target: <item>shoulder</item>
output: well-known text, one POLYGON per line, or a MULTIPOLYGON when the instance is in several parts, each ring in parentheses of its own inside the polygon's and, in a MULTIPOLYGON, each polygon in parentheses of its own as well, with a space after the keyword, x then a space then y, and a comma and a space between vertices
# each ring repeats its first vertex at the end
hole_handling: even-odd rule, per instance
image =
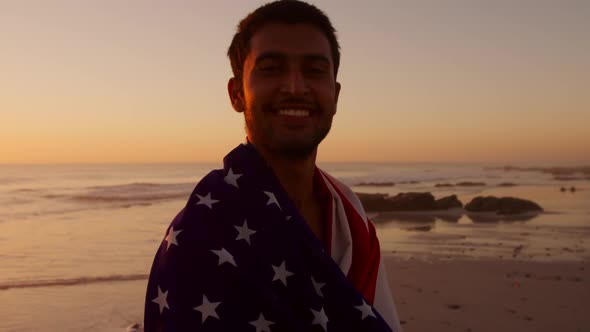
POLYGON ((195 204, 207 197, 205 200, 214 200, 216 195, 218 197, 224 193, 224 177, 223 170, 219 169, 217 170, 213 170, 210 172, 199 181, 193 190, 187 202, 187 206, 191 205, 191 203, 195 204))
POLYGON ((211 244, 212 240, 220 237, 226 238, 228 233, 233 234, 233 225, 227 222, 236 218, 232 216, 240 210, 237 206, 239 200, 224 181, 224 174, 223 170, 213 170, 199 181, 191 193, 185 205, 175 217, 170 224, 166 232, 167 237, 171 232, 178 232, 178 242, 183 242, 189 247, 196 249, 204 245, 211 244))
POLYGON ((186 204, 174 218, 168 227, 159 248, 154 265, 158 266, 160 274, 192 275, 196 271, 191 267, 193 263, 211 267, 211 272, 217 265, 218 255, 227 251, 227 245, 234 240, 236 230, 232 221, 236 219, 233 215, 237 210, 233 201, 235 201, 227 191, 222 170, 214 170, 204 177, 196 186, 188 199, 186 204))
POLYGON ((213 170, 200 180, 188 198, 185 208, 183 219, 198 217, 207 219, 220 217, 227 209, 235 203, 236 199, 235 193, 231 188, 224 180, 224 171, 220 169, 218 170, 213 170))

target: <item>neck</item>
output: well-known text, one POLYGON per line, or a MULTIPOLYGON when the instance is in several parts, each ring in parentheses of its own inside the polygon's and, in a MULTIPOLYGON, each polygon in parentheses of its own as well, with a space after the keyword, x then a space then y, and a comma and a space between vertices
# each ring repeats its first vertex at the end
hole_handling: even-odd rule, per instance
POLYGON ((307 157, 299 159, 293 159, 273 154, 256 145, 254 145, 259 152, 271 168, 289 197, 295 204, 299 211, 302 211, 310 201, 314 200, 313 181, 313 176, 315 168, 315 164, 317 153, 317 149, 307 157))

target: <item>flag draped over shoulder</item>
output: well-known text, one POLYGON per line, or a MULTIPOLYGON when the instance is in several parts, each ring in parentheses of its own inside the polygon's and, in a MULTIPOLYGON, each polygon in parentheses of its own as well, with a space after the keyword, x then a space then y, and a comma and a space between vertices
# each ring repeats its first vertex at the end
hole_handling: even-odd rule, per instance
POLYGON ((400 331, 399 324, 385 274, 373 225, 366 217, 360 201, 347 187, 320 170, 316 170, 316 177, 321 183, 321 190, 329 196, 330 222, 327 243, 322 243, 313 233, 284 192, 271 170, 250 144, 242 144, 225 157, 223 170, 214 170, 202 179, 192 193, 185 207, 171 223, 159 248, 152 267, 146 295, 144 326, 145 331, 270 331, 400 331))

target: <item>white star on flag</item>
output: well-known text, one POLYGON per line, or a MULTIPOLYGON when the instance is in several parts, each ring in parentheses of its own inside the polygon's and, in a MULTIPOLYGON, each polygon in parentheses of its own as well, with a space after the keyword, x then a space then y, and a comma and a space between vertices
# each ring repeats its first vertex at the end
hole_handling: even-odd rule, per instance
POLYGON ((230 168, 227 174, 224 178, 224 180, 227 184, 235 186, 236 188, 240 188, 239 187, 237 183, 237 179, 238 179, 244 174, 236 174, 232 172, 234 171, 230 168))
POLYGON ((176 238, 179 233, 183 231, 182 230, 174 231, 174 227, 171 227, 165 239, 164 239, 167 243, 167 250, 169 249, 172 244, 178 246, 177 238, 176 238))
POLYGON ((249 245, 250 243, 250 236, 256 233, 257 232, 253 230, 248 228, 247 224, 247 220, 244 220, 244 222, 243 226, 234 226, 238 232, 238 236, 237 236, 236 240, 245 240, 249 245))
POLYGON ((264 191, 264 192, 269 198, 268 203, 267 201, 267 206, 272 204, 276 204, 279 209, 281 209, 281 208, 277 200, 275 195, 271 192, 264 191))
POLYGON ((208 195, 202 196, 197 194, 195 195, 199 198, 199 202, 196 203, 196 205, 205 205, 211 209, 212 209, 212 205, 220 201, 211 198, 211 193, 206 194, 208 195))
POLYGON ((274 276, 272 281, 280 280, 286 287, 287 285, 287 277, 291 276, 295 273, 289 272, 291 271, 286 270, 286 262, 284 261, 278 266, 271 265, 274 271, 274 276))
POLYGON ((237 266, 233 257, 225 248, 221 248, 220 250, 211 250, 211 252, 212 252, 218 256, 218 266, 223 264, 224 263, 228 263, 237 267, 237 266))
POLYGON ((274 324, 274 322, 265 319, 262 313, 261 313, 259 317, 256 321, 252 321, 248 323, 252 325, 256 328, 256 332, 270 332, 270 325, 274 324))
POLYGON ((327 331, 327 325, 329 321, 327 316, 325 313, 323 308, 320 308, 320 311, 317 311, 311 308, 310 308, 314 316, 314 321, 313 319, 312 325, 316 324, 321 326, 324 331, 327 331))
POLYGON ((325 283, 316 282, 312 275, 311 280, 313 285, 316 292, 318 296, 323 297, 324 297, 323 293, 321 289, 323 287, 327 284, 325 283))
POLYGON ((153 303, 157 303, 159 306, 160 313, 161 315, 164 309, 165 308, 171 309, 169 308, 167 301, 167 295, 168 291, 164 292, 163 293, 159 286, 158 285, 158 296, 154 299, 152 301, 153 303))
POLYGON ((202 304, 194 308, 193 309, 200 312, 202 317, 202 323, 204 323, 205 322, 207 318, 212 317, 219 319, 219 317, 216 311, 217 306, 222 302, 210 302, 204 294, 202 304))
POLYGON ((376 318, 371 306, 367 304, 364 300, 361 299, 362 303, 361 305, 354 307, 363 313, 362 314, 362 318, 360 319, 364 320, 367 317, 371 316, 376 318))

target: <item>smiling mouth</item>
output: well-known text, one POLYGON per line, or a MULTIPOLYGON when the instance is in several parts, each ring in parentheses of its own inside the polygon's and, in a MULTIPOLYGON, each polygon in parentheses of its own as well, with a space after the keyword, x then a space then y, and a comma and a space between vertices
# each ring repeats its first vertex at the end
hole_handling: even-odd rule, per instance
POLYGON ((310 116, 310 112, 309 110, 297 109, 280 109, 276 114, 283 116, 299 117, 303 118, 304 117, 308 117, 310 116))

